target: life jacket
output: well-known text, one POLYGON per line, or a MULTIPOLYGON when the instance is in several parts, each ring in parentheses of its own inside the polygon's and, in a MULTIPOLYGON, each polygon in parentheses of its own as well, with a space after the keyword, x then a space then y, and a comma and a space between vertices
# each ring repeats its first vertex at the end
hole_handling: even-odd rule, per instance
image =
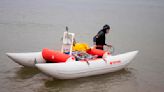
POLYGON ((96 45, 105 45, 105 38, 106 40, 105 35, 105 31, 104 30, 101 30, 96 34, 100 36, 97 38, 94 38, 94 41, 96 39, 96 45), (103 33, 100 35, 98 34, 103 33))

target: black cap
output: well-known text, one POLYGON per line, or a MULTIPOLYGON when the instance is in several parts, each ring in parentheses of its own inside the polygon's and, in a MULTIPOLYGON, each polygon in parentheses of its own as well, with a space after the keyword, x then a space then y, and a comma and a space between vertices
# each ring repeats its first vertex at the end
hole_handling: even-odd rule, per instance
POLYGON ((110 29, 110 26, 106 24, 106 25, 103 26, 103 30, 104 29, 107 30, 105 29, 110 29))

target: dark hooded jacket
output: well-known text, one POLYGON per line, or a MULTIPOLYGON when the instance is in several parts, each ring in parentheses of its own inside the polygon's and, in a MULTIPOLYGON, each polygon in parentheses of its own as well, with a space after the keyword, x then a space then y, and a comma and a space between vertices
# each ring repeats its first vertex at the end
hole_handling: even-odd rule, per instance
POLYGON ((105 39, 106 30, 104 29, 103 29, 99 31, 96 36, 97 36, 96 39, 96 45, 106 45, 105 42, 106 37, 105 39))

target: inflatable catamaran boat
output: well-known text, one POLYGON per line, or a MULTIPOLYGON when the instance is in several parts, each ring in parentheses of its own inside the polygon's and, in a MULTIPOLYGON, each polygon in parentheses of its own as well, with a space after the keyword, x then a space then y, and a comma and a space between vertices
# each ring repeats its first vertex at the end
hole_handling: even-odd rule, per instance
POLYGON ((68 32, 64 32, 63 39, 63 43, 61 51, 56 51, 45 48, 41 51, 39 52, 19 53, 6 53, 9 58, 10 58, 17 63, 24 66, 31 67, 36 67, 43 72, 53 77, 60 79, 72 79, 76 78, 89 76, 107 73, 116 71, 122 69, 128 65, 136 55, 137 55, 138 51, 133 51, 122 54, 116 55, 111 55, 110 52, 105 52, 107 51, 100 50, 93 48, 87 50, 86 53, 88 55, 94 56, 90 58, 76 59, 78 58, 74 55, 73 54, 74 52, 72 51, 74 36, 76 35, 67 31, 68 32), (96 56, 100 57, 102 58, 93 57, 96 56))

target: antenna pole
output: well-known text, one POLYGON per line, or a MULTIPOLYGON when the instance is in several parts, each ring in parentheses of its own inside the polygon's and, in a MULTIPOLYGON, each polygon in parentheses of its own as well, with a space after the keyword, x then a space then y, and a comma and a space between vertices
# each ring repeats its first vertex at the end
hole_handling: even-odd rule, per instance
POLYGON ((66 30, 68 33, 68 27, 66 25, 66 30))

